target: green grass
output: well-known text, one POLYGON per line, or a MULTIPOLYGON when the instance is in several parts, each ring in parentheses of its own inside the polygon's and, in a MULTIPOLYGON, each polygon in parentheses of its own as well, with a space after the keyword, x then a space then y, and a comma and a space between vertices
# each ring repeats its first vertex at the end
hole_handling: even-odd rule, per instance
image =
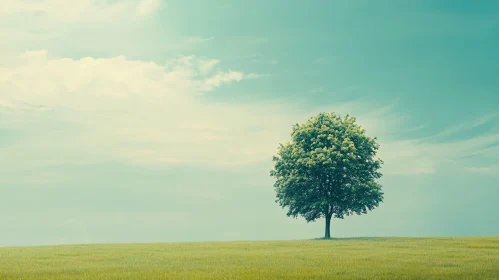
POLYGON ((300 279, 499 279, 499 237, 470 237, 468 238, 374 238, 292 241, 183 243, 79 245, 36 247, 16 247, 0 248, 0 279, 86 279, 90 280, 105 279, 300 279))

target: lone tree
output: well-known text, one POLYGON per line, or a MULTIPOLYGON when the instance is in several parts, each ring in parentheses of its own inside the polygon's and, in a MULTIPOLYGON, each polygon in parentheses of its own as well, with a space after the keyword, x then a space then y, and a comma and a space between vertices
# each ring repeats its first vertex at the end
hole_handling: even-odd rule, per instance
POLYGON ((307 222, 312 222, 322 217, 326 220, 324 239, 330 239, 330 224, 332 216, 340 219, 353 214, 366 214, 368 210, 376 208, 383 199, 380 185, 377 181, 382 175, 379 171, 383 162, 375 156, 379 147, 376 142, 377 138, 369 138, 362 127, 356 123, 356 119, 347 115, 342 117, 334 113, 321 113, 301 125, 297 124, 293 126, 291 141, 284 145, 280 144, 278 155, 273 157, 275 165, 270 175, 276 179, 274 186, 276 191, 277 200, 282 208, 288 207, 287 215, 292 217, 303 216, 307 222))

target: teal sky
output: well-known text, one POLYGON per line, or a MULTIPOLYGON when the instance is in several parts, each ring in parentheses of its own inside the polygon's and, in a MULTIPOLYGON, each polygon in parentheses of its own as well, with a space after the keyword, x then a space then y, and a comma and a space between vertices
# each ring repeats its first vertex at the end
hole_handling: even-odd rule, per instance
POLYGON ((381 145, 380 156, 385 162, 382 181, 386 201, 370 214, 332 221, 333 237, 374 236, 458 236, 499 235, 499 75, 499 1, 348 1, 124 0, 82 0, 77 2, 53 0, 4 0, 0 1, 0 210, 0 246, 73 243, 301 239, 323 236, 324 220, 308 224, 302 219, 291 219, 276 203, 270 171, 278 144, 288 141, 292 125, 324 111, 355 115, 371 136, 377 136, 381 145))

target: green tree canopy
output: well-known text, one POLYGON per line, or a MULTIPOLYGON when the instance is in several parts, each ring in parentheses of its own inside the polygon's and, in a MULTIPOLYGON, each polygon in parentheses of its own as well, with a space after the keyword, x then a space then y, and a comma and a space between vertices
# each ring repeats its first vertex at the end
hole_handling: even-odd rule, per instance
POLYGON ((376 142, 377 138, 369 138, 363 128, 356 123, 356 119, 347 115, 343 117, 334 113, 322 113, 300 125, 296 123, 293 127, 290 142, 279 146, 277 156, 272 157, 275 165, 270 175, 276 180, 274 185, 278 202, 282 208, 288 207, 287 215, 293 217, 302 216, 309 223, 322 217, 326 218, 325 238, 330 238, 330 222, 332 217, 343 219, 345 215, 364 214, 369 210, 376 208, 383 199, 380 185, 377 181, 382 175, 379 171, 383 162, 376 156, 379 146, 376 142))

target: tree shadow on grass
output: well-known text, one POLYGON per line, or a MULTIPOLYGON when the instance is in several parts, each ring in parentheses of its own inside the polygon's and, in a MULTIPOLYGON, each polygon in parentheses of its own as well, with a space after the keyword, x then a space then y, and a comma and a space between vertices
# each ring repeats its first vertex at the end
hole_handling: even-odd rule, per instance
POLYGON ((353 240, 360 241, 383 241, 392 240, 396 238, 388 237, 340 237, 332 237, 328 239, 326 239, 323 237, 319 238, 315 238, 311 239, 308 240, 317 241, 355 241, 353 240))

